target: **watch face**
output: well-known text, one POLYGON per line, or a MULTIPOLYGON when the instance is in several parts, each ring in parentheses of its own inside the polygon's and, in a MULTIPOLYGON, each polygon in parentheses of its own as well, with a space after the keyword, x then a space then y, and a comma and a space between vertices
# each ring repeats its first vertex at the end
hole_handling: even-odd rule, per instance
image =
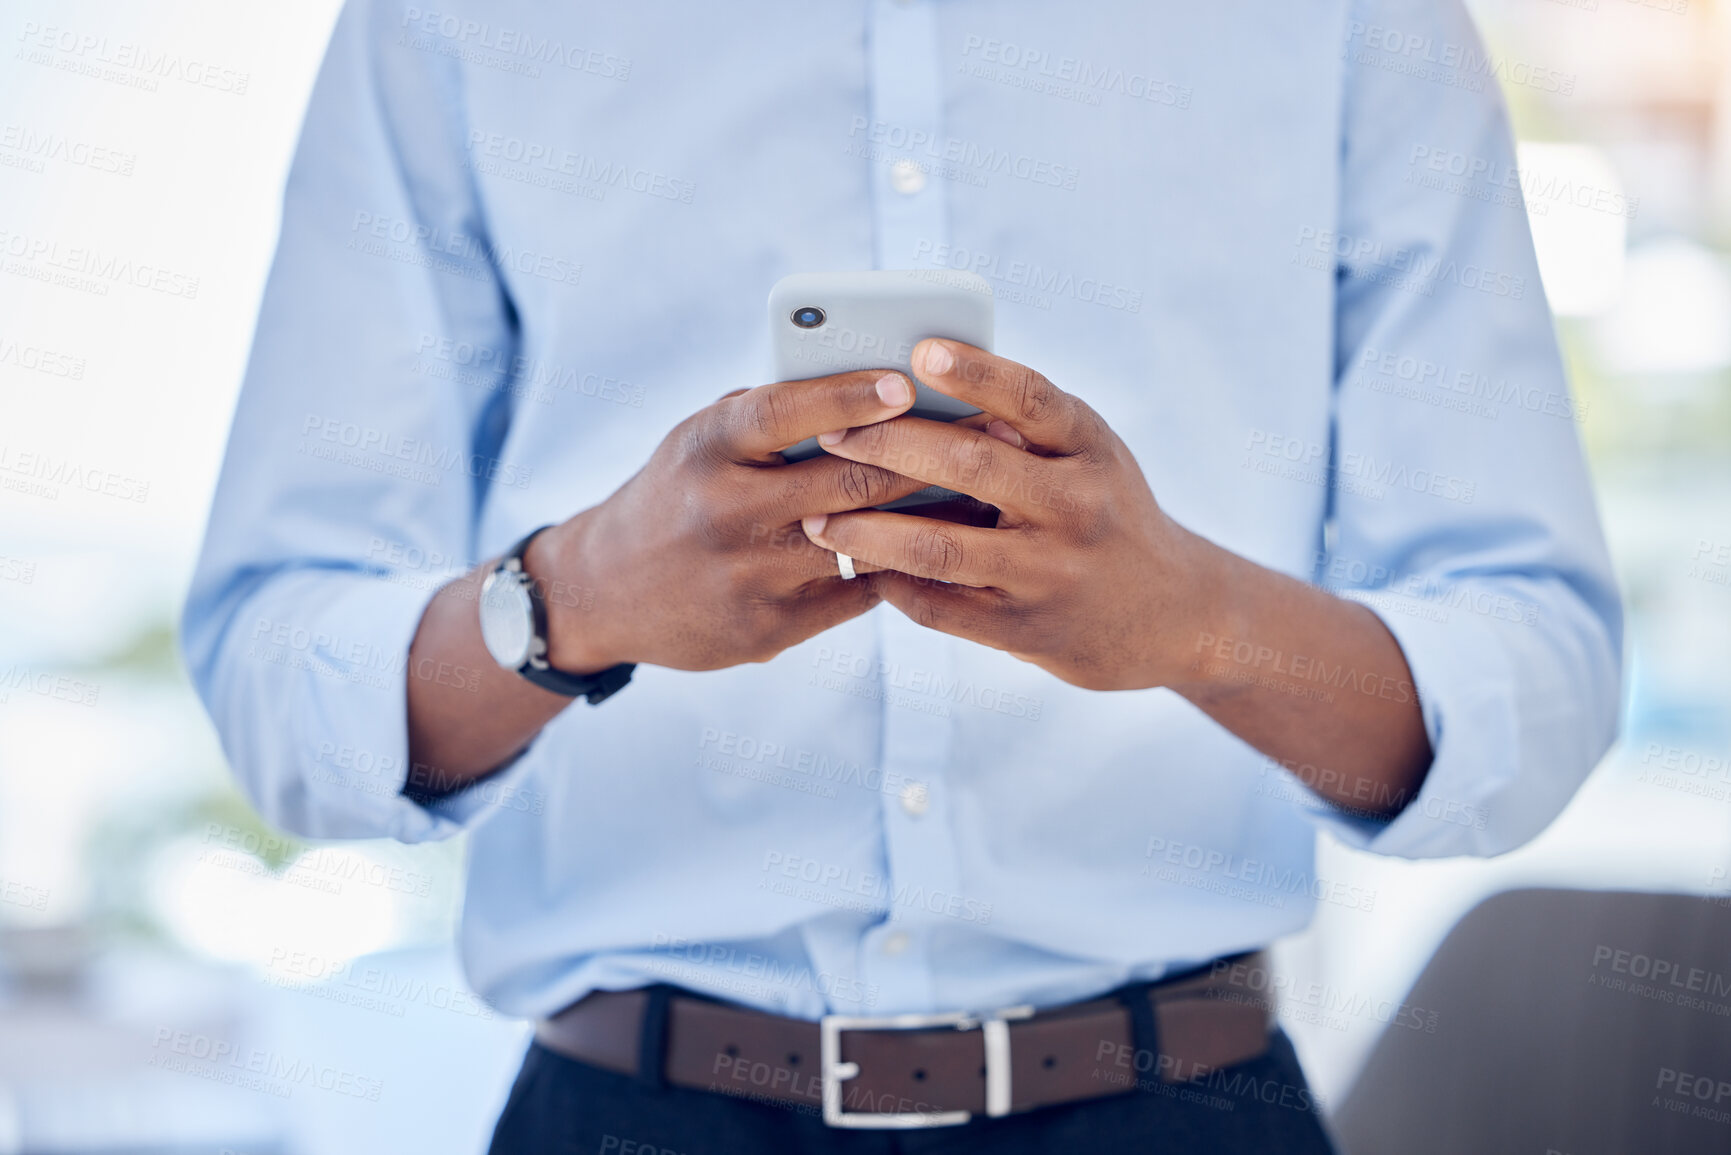
POLYGON ((496 570, 485 578, 479 601, 479 614, 482 633, 488 651, 500 666, 512 670, 519 670, 529 659, 534 636, 533 608, 522 578, 517 574, 496 570))

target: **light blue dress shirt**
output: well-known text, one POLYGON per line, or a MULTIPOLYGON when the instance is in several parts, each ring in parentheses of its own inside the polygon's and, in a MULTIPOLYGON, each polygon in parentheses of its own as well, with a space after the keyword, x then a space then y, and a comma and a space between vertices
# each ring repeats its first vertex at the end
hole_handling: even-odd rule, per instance
MULTIPOLYGON (((1416 857, 1498 853, 1527 840, 1557 814, 1614 736, 1621 616, 1524 214, 1496 192, 1515 161, 1497 77, 1458 0, 1223 0, 1205 5, 1013 0, 576 4, 499 0, 350 0, 318 80, 286 193, 282 233, 185 622, 185 653, 237 774, 265 818, 302 836, 432 839, 473 831, 461 945, 472 983, 507 1013, 545 1015, 593 989, 666 981, 797 1016, 1055 1004, 1270 941, 1305 926, 1318 901, 1368 908, 1375 897, 1313 873, 1318 824, 1381 853, 1416 857), (731 389, 765 380, 768 287, 788 272, 877 267, 971 268, 997 295, 998 349, 1090 402, 1125 439, 1172 517, 1230 550, 1373 606, 1407 654, 1436 756, 1423 790, 1394 821, 1370 821, 1320 805, 1305 787, 1328 768, 1275 766, 1170 691, 1082 691, 1001 653, 918 627, 886 605, 762 664, 699 674, 644 667, 615 699, 566 709, 504 772, 427 808, 404 797, 406 651, 434 588, 526 532, 604 500, 677 422, 731 389)), ((1199 640, 1197 659, 1309 694, 1368 692, 1350 673, 1221 637, 1199 640)))

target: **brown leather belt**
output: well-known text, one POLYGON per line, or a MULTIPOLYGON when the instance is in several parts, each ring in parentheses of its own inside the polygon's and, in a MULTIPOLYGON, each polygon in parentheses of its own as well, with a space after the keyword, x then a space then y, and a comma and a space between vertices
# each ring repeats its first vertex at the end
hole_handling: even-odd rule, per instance
MULTIPOLYGON (((1230 976, 1266 972, 1269 960, 1260 952, 1217 962, 1208 969, 1081 1003, 1041 1011, 1019 1008, 970 1016, 829 1017, 816 1023, 675 993, 666 998, 663 1073, 668 1084, 822 1111, 832 1125, 857 1127, 930 1126, 965 1122, 975 1114, 1000 1115, 1142 1089, 1159 1083, 1185 1083, 1265 1053, 1274 1021, 1271 1003, 1230 976), (1135 1047, 1136 1019, 1151 1014, 1158 1053, 1135 1047)), ((624 1074, 638 1074, 650 991, 594 992, 536 1027, 536 1042, 559 1055, 624 1074)))

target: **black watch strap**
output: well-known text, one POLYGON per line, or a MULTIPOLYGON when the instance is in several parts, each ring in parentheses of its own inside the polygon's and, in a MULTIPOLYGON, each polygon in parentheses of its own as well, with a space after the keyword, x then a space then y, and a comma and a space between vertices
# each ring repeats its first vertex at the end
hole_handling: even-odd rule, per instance
POLYGON ((530 657, 517 671, 522 677, 541 688, 572 698, 582 697, 595 706, 610 697, 629 683, 635 668, 635 663, 622 663, 589 675, 572 674, 552 667, 543 655, 548 652, 547 635, 548 624, 546 606, 537 581, 528 573, 522 562, 528 547, 539 534, 552 527, 546 524, 532 531, 519 541, 501 560, 499 569, 514 568, 526 578, 525 586, 532 610, 536 645, 530 657))

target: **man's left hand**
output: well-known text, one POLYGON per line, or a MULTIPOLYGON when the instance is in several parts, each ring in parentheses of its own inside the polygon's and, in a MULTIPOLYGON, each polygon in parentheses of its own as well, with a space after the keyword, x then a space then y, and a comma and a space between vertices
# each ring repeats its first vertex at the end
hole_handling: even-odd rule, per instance
POLYGON ((860 511, 804 519, 805 534, 816 544, 889 570, 872 576, 886 599, 921 624, 1009 652, 1079 687, 1100 690, 1174 685, 1185 680, 1186 650, 1208 623, 1210 546, 1166 517, 1128 447, 1093 409, 1028 367, 958 342, 928 339, 915 348, 911 364, 921 382, 981 409, 991 418, 951 424, 906 416, 819 437, 827 452, 970 495, 1001 510, 996 528, 972 527, 890 512, 860 511))

